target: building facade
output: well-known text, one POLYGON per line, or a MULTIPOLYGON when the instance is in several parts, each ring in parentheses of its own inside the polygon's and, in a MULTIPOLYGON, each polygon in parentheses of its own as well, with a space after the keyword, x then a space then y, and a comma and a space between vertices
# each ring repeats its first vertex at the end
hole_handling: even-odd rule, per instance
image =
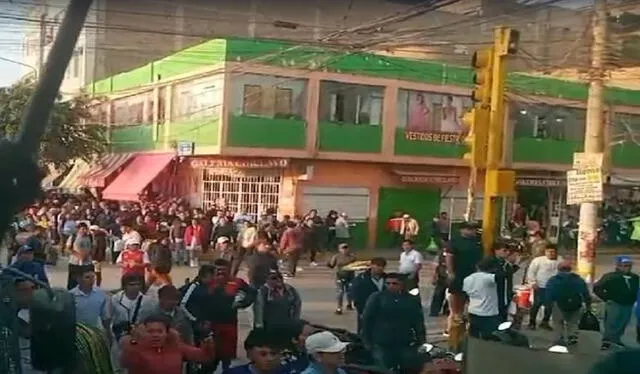
MULTIPOLYGON (((274 207, 281 214, 302 214, 314 207, 324 214, 331 209, 347 212, 357 224, 354 233, 360 246, 384 246, 388 238, 385 226, 387 219, 397 211, 408 212, 418 219, 427 232, 433 215, 446 210, 455 221, 463 218, 469 174, 463 155, 461 116, 470 107, 471 69, 444 64, 365 54, 339 54, 314 48, 294 49, 287 45, 253 40, 213 40, 136 69, 93 83, 87 90, 108 99, 99 107, 100 117, 107 124, 113 153, 173 153, 175 157, 173 192, 187 197, 196 206, 208 207, 219 204, 254 215, 274 207)), ((509 78, 507 133, 513 168, 517 170, 519 191, 544 207, 552 224, 559 227, 564 205, 564 172, 570 168, 574 152, 582 150, 587 88, 585 84, 513 74, 509 78)), ((607 158, 613 185, 640 180, 640 147, 630 139, 640 128, 640 92, 611 88, 607 92, 608 137, 613 145, 607 158)), ((476 198, 476 217, 482 214, 481 195, 476 198)))
MULTIPOLYGON (((169 1, 147 0, 94 0, 91 10, 63 85, 63 91, 74 91, 90 82, 133 69, 152 61, 215 37, 237 37, 287 40, 306 43, 342 44, 348 46, 369 41, 373 36, 381 43, 371 48, 386 53, 415 56, 452 63, 467 63, 469 52, 479 44, 492 40, 494 25, 502 24, 522 30, 522 47, 536 57, 535 67, 541 69, 559 64, 566 65, 583 58, 588 41, 584 36, 588 29, 590 20, 588 12, 549 6, 525 6, 514 0, 471 0, 432 9, 416 16, 388 23, 380 21, 394 15, 410 14, 419 1, 409 0, 374 0, 346 2, 342 0, 308 0, 302 8, 298 0, 219 0, 213 5, 197 0, 175 0, 169 1), (384 26, 352 32, 346 31, 359 26, 377 24, 384 26), (576 44, 576 40, 584 40, 585 44, 576 44)), ((44 14, 45 56, 48 51, 59 26, 68 0, 47 0, 40 6, 34 6, 27 22, 27 35, 23 47, 24 61, 38 70, 40 44, 39 17, 44 14)), ((518 70, 531 69, 531 62, 518 61, 518 70)))

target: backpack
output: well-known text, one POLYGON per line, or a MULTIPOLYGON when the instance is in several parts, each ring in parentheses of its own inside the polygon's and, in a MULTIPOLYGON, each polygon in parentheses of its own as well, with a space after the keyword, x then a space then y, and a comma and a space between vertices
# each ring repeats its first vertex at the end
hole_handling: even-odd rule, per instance
POLYGON ((558 295, 556 303, 560 309, 565 312, 573 312, 579 310, 582 306, 583 302, 583 298, 582 294, 573 287, 569 281, 569 279, 565 279, 562 283, 558 284, 558 295))

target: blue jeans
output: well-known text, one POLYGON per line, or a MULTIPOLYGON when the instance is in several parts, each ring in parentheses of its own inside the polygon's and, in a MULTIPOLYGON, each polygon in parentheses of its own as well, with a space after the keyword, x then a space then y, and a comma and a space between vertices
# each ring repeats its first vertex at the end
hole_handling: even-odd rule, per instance
POLYGON ((551 317, 552 309, 551 305, 548 305, 546 298, 545 288, 539 288, 534 290, 534 299, 533 304, 530 310, 530 316, 529 325, 536 326, 536 320, 540 307, 544 306, 543 317, 542 323, 549 323, 551 317))
POLYGON ((336 287, 337 307, 341 310, 343 305, 345 294, 347 300, 347 304, 350 305, 352 304, 351 289, 351 281, 347 279, 342 279, 338 278, 336 281, 336 287))
POLYGON ((604 324, 603 341, 612 343, 621 344, 621 338, 624 334, 626 328, 629 323, 633 313, 633 305, 623 305, 607 300, 605 309, 604 324))

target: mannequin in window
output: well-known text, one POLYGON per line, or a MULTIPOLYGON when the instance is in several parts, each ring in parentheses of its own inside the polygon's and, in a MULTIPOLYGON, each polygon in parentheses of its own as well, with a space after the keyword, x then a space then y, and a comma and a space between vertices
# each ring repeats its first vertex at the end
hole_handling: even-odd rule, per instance
POLYGON ((458 109, 454 104, 454 100, 452 96, 446 96, 446 102, 442 108, 442 115, 441 132, 452 132, 456 133, 461 132, 461 127, 459 121, 459 116, 458 109))
POLYGON ((431 123, 431 111, 422 93, 417 93, 414 100, 409 107, 409 119, 408 123, 407 130, 412 131, 421 131, 426 132, 433 131, 431 123))

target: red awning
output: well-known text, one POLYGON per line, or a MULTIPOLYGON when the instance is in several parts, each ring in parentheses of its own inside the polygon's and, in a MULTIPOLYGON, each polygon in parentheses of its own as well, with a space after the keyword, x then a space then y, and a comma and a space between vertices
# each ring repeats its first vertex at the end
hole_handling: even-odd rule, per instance
POLYGON ((122 172, 103 192, 103 198, 108 200, 129 201, 135 201, 139 200, 139 195, 171 161, 176 155, 163 153, 161 154, 142 154, 136 155, 132 162, 128 164, 122 172))
POLYGON ((103 188, 107 185, 111 177, 120 171, 133 156, 131 153, 123 153, 121 154, 110 154, 103 157, 86 173, 79 178, 80 184, 87 187, 103 188))

